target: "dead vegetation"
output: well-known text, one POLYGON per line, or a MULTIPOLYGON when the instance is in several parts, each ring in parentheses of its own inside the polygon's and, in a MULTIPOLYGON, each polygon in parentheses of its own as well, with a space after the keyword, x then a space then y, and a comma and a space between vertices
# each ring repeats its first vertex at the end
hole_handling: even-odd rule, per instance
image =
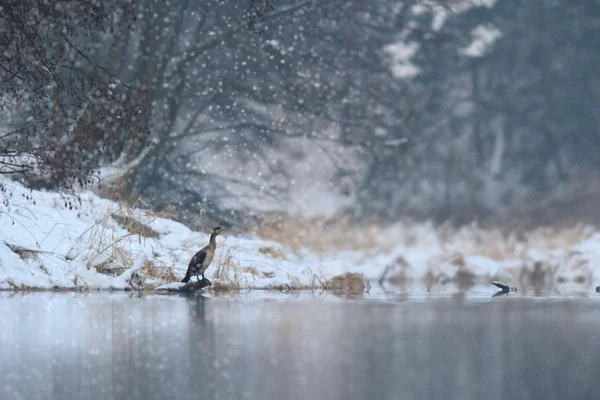
POLYGON ((304 284, 297 280, 292 280, 288 283, 277 284, 268 286, 266 289, 274 291, 278 291, 286 293, 300 291, 309 291, 321 293, 330 292, 336 295, 349 296, 362 296, 365 291, 370 291, 370 282, 360 273, 353 273, 349 272, 334 277, 329 280, 314 275, 311 284, 304 284))
POLYGON ((296 251, 305 248, 320 252, 346 249, 369 250, 378 247, 377 225, 373 224, 360 229, 346 218, 340 218, 335 220, 307 219, 289 216, 275 215, 264 217, 253 229, 261 238, 274 241, 281 244, 292 251, 296 251))
POLYGON ((97 272, 105 274, 111 276, 118 276, 120 275, 133 265, 133 257, 131 253, 125 249, 119 246, 115 246, 110 249, 110 255, 107 259, 100 263, 93 266, 97 272))
POLYGON ((353 273, 347 272, 346 274, 340 275, 334 277, 328 282, 327 289, 334 292, 353 295, 362 295, 367 287, 367 285, 363 275, 360 273, 353 273))
POLYGON ((478 277, 473 272, 463 266, 457 270, 454 278, 458 285, 459 289, 466 290, 474 286, 478 277))
POLYGON ((519 284, 523 287, 541 288, 550 287, 553 285, 554 277, 556 273, 557 267, 546 262, 539 261, 535 261, 531 269, 525 262, 522 266, 519 276, 519 284))
POLYGON ((404 284, 410 280, 409 272, 410 266, 404 257, 398 256, 393 262, 386 266, 379 280, 379 284, 382 284, 386 280, 393 284, 400 285, 404 284))
POLYGON ((177 282, 178 280, 173 271, 172 268, 165 265, 157 266, 155 262, 151 260, 145 260, 143 265, 141 269, 142 274, 146 277, 152 278, 166 283, 177 282))
POLYGON ((430 269, 428 272, 426 279, 428 286, 438 283, 444 284, 452 282, 456 283, 460 290, 466 290, 474 286, 477 281, 478 276, 469 269, 467 267, 464 254, 457 252, 453 252, 448 254, 443 255, 440 259, 436 261, 436 264, 443 265, 450 268, 444 268, 444 270, 440 271, 436 269, 437 265, 434 265, 434 270, 430 269), (448 270, 452 272, 447 273, 448 270))
POLYGON ((217 262, 217 267, 212 277, 220 281, 227 282, 231 282, 238 283, 242 273, 242 269, 238 260, 234 258, 232 250, 228 249, 224 256, 223 253, 217 262))
POLYGON ((39 251, 34 250, 30 249, 20 246, 7 243, 4 244, 10 249, 10 250, 18 255, 22 260, 26 260, 30 259, 37 260, 39 251))
POLYGON ((259 278, 263 276, 269 277, 269 272, 265 273, 261 273, 255 266, 246 266, 242 267, 239 261, 234 255, 233 249, 229 248, 225 254, 221 253, 221 257, 216 262, 216 269, 212 276, 216 281, 211 288, 211 290, 218 291, 226 291, 239 290, 242 288, 249 288, 251 285, 247 277, 248 274, 255 278, 259 278))
POLYGON ((242 267, 242 272, 251 274, 254 277, 259 277, 260 275, 256 267, 248 266, 250 267, 242 267))
POLYGON ((149 209, 146 213, 147 216, 154 218, 173 219, 175 216, 175 214, 171 212, 161 212, 150 210, 149 209))
POLYGON ((131 216, 125 215, 113 214, 112 217, 120 226, 131 234, 136 235, 147 238, 158 238, 160 235, 155 231, 139 221, 131 216))
POLYGON ((240 292, 243 288, 239 283, 231 282, 214 282, 210 288, 211 293, 225 293, 240 292))
POLYGON ((443 243, 448 243, 461 250, 465 254, 477 254, 487 256, 496 260, 524 258, 531 248, 548 250, 559 249, 566 249, 591 237, 596 232, 592 226, 578 224, 573 226, 563 227, 540 227, 527 231, 512 232, 505 234, 499 230, 481 228, 475 225, 454 229, 443 226, 437 228, 443 243))
POLYGON ((95 270, 99 273, 114 277, 119 276, 125 272, 128 268, 120 266, 116 264, 109 260, 105 261, 105 262, 98 264, 94 266, 95 270))
POLYGON ((14 290, 30 292, 35 291, 41 291, 45 290, 45 289, 33 287, 22 283, 19 285, 14 282, 10 279, 7 279, 6 281, 10 287, 14 290))
POLYGON ((264 247, 260 247, 258 251, 262 254, 263 254, 272 258, 277 259, 284 260, 285 258, 284 252, 271 246, 262 246, 264 247))
POLYGON ((131 203, 123 201, 118 201, 119 208, 114 212, 109 215, 124 229, 133 235, 137 235, 139 239, 144 238, 157 238, 161 235, 148 226, 157 218, 157 213, 151 210, 150 206, 140 198, 131 203), (145 218, 149 219, 145 223, 141 222, 140 218, 145 218), (135 210, 146 210, 141 214, 135 210))
MULTIPOLYGON (((403 221, 393 225, 383 224, 379 221, 369 221, 358 224, 345 217, 330 219, 312 219, 278 215, 270 215, 261 219, 253 229, 259 237, 280 243, 288 250, 297 252, 303 248, 320 253, 332 252, 342 250, 355 250, 370 254, 386 252, 399 245, 407 247, 446 247, 458 249, 465 255, 482 255, 496 260, 517 259, 524 258, 529 249, 566 249, 593 236, 596 230, 589 225, 577 224, 572 226, 554 227, 547 226, 525 231, 506 232, 498 228, 483 228, 475 224, 457 227, 447 223, 436 225, 428 222, 422 223, 403 221)), ((259 249, 263 253, 277 258, 279 250, 268 247, 259 249)), ((401 273, 397 278, 403 280, 401 273)))
POLYGON ((113 276, 122 273, 124 269, 131 266, 133 262, 132 254, 126 249, 129 239, 137 236, 138 244, 147 239, 154 240, 158 238, 159 234, 147 226, 155 220, 151 211, 144 213, 139 211, 141 207, 149 207, 146 203, 139 199, 132 203, 120 201, 116 210, 107 208, 103 216, 95 221, 91 226, 76 239, 68 254, 67 259, 72 260, 79 257, 87 262, 88 269, 93 267, 99 272, 113 276), (125 230, 125 234, 115 227, 115 223, 125 230), (148 219, 145 223, 141 222, 140 218, 148 219))

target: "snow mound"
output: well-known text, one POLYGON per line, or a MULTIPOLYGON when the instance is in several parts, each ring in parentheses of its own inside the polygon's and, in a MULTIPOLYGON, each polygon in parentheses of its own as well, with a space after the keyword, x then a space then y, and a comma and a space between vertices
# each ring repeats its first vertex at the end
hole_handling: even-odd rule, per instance
MULTIPOLYGON (((217 239, 218 247, 212 264, 206 274, 216 288, 230 287, 242 289, 326 288, 334 279, 356 273, 361 274, 365 280, 397 283, 421 281, 429 285, 451 282, 459 286, 499 280, 521 287, 570 284, 590 286, 600 284, 595 261, 600 259, 600 234, 582 230, 584 239, 579 240, 555 238, 541 240, 532 235, 527 243, 468 227, 451 233, 427 223, 410 225, 397 224, 378 230, 376 244, 371 248, 340 248, 320 251, 306 247, 292 251, 276 241, 221 235, 217 239)), ((30 190, 17 183, 5 180, 6 194, 10 201, 0 208, 0 289, 140 290, 145 289, 176 290, 183 286, 181 280, 194 253, 208 243, 209 234, 194 231, 162 214, 103 199, 91 192, 80 193, 78 200, 66 198, 56 193, 30 190)))

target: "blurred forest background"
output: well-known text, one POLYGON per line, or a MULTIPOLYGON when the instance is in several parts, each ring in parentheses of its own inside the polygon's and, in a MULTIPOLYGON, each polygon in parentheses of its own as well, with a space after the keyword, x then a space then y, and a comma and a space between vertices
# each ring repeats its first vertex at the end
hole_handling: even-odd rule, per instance
POLYGON ((171 212, 192 227, 219 222, 238 226, 268 214, 344 216, 392 221, 404 218, 461 224, 473 221, 497 226, 526 228, 542 224, 599 223, 600 175, 600 2, 555 0, 212 0, 60 1, 0 0, 0 173, 39 188, 71 190, 99 185, 104 195, 128 199, 140 197, 159 211, 171 212))

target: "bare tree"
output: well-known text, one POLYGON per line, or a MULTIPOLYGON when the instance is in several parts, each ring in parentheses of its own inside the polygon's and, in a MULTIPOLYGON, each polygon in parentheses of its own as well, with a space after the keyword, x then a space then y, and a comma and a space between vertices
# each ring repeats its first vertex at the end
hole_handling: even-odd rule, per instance
POLYGON ((101 43, 122 26, 129 30, 135 18, 134 11, 129 2, 117 0, 99 2, 90 0, 59 1, 1 0, 0 5, 0 110, 5 116, 0 123, 0 175, 21 176, 42 186, 73 190, 76 184, 84 186, 90 183, 100 165, 111 162, 135 142, 144 142, 147 129, 144 118, 143 93, 116 76, 107 65, 100 62, 101 43))

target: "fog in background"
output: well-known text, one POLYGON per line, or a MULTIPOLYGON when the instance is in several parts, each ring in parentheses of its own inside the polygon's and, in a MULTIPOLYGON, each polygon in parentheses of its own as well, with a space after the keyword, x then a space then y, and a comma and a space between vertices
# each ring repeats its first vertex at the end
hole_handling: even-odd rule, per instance
MULTIPOLYGON (((102 191, 107 196, 129 199, 140 197, 159 211, 173 212, 177 218, 194 226, 210 221, 240 226, 267 213, 290 213, 303 216, 345 216, 393 221, 404 218, 467 223, 473 221, 511 227, 600 221, 597 204, 599 179, 600 9, 598 2, 482 0, 478 1, 236 0, 176 1, 138 0, 129 8, 114 7, 89 35, 61 28, 60 18, 49 24, 47 54, 72 66, 59 70, 44 87, 50 99, 46 130, 36 134, 90 138, 95 112, 108 114, 101 127, 114 127, 120 144, 110 148, 110 157, 90 155, 102 168, 102 191), (100 71, 113 99, 98 101, 105 108, 71 110, 84 103, 56 82, 69 82, 70 74, 83 70, 100 71), (134 121, 144 125, 143 134, 132 134, 121 117, 111 118, 111 104, 119 102, 120 90, 139 90, 134 121)), ((12 100, 4 103, 2 126, 5 131, 24 127, 39 115, 37 109, 12 100)), ((14 174, 35 187, 52 188, 54 180, 14 174)), ((4 71, 5 82, 18 78, 4 71)), ((3 67, 13 61, 4 52, 3 67)), ((5 21, 20 14, 8 12, 5 21)), ((80 11, 72 20, 87 15, 80 11)), ((4 101, 12 92, 4 90, 4 101)))

